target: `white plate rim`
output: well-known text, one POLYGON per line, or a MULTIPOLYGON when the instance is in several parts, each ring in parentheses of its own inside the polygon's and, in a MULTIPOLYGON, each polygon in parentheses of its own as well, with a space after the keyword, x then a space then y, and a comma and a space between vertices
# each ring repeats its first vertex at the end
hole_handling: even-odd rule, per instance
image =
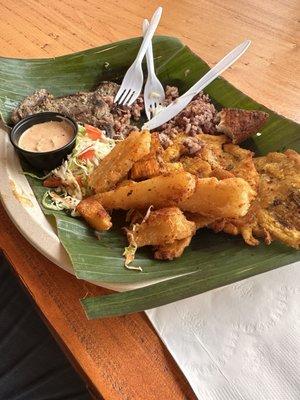
MULTIPOLYGON (((31 243, 39 252, 59 267, 71 274, 75 275, 74 270, 68 255, 59 240, 54 228, 42 211, 26 178, 22 170, 19 159, 9 139, 9 134, 0 128, 0 199, 5 209, 11 220, 25 239, 31 243), (27 199, 26 204, 22 203, 16 194, 16 192, 27 199)), ((146 282, 132 284, 128 283, 109 283, 99 281, 91 283, 116 291, 125 291, 139 288, 168 279, 168 278, 163 279, 149 280, 146 282)))

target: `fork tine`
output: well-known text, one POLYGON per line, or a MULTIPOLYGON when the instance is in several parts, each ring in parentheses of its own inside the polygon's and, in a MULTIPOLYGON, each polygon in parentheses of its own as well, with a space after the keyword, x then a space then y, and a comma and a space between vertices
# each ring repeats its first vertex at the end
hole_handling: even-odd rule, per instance
POLYGON ((135 95, 135 91, 133 90, 132 92, 132 89, 124 101, 125 102, 122 104, 127 105, 133 104, 131 102, 132 97, 135 95))
POLYGON ((126 93, 126 89, 121 86, 118 91, 114 99, 114 103, 117 103, 121 96, 122 97, 124 93, 125 91, 126 93))
POLYGON ((132 105, 134 101, 138 98, 139 94, 139 92, 133 91, 133 94, 129 101, 127 103, 128 106, 132 105))
POLYGON ((132 93, 132 90, 130 89, 128 89, 122 99, 121 102, 118 103, 121 105, 127 105, 127 103, 128 97, 129 99, 132 93))
POLYGON ((121 103, 123 104, 121 105, 126 105, 128 97, 131 95, 131 89, 128 89, 126 92, 126 93, 122 99, 121 103))
POLYGON ((148 120, 151 119, 151 110, 150 105, 149 105, 145 103, 145 112, 148 120))
POLYGON ((151 118, 153 118, 154 112, 153 104, 150 104, 150 108, 149 106, 150 110, 150 114, 151 118))
POLYGON ((155 106, 152 110, 152 117, 154 117, 156 115, 157 111, 157 105, 155 105, 155 106))
POLYGON ((124 101, 127 97, 130 92, 130 89, 124 89, 124 91, 120 97, 118 101, 119 106, 120 105, 124 105, 124 101))

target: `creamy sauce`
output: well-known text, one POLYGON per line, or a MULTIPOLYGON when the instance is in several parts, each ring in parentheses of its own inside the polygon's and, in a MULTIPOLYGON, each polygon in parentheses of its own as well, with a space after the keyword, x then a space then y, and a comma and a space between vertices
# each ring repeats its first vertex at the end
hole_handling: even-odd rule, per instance
POLYGON ((19 147, 25 150, 35 152, 46 152, 58 149, 64 146, 70 142, 74 138, 74 133, 72 127, 67 122, 63 121, 50 121, 34 125, 26 130, 21 136, 18 143, 19 147))

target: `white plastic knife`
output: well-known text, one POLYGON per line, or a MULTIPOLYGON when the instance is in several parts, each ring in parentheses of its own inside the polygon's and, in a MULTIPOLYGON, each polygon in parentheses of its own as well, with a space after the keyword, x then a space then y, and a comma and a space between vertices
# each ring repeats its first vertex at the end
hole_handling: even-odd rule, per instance
POLYGON ((251 40, 246 40, 230 52, 209 71, 196 83, 184 94, 178 98, 169 105, 154 117, 144 124, 142 128, 148 130, 152 130, 160 126, 168 121, 174 117, 178 114, 188 105, 195 95, 196 95, 206 87, 210 83, 235 62, 247 49, 251 43, 251 40))

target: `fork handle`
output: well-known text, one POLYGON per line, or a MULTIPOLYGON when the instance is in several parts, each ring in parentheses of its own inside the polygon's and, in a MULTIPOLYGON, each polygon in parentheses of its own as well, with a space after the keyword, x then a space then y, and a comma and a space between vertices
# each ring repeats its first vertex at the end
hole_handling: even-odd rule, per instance
POLYGON ((135 61, 135 63, 141 63, 143 59, 154 34, 160 20, 162 12, 162 7, 158 7, 158 8, 153 15, 150 22, 149 27, 143 39, 142 45, 141 45, 135 61))
MULTIPOLYGON (((154 63, 153 52, 152 41, 150 41, 146 53, 146 59, 147 65, 148 75, 150 78, 150 80, 155 73, 154 63)), ((145 36, 147 32, 149 25, 149 21, 146 19, 144 19, 143 24, 143 36, 145 36)))

